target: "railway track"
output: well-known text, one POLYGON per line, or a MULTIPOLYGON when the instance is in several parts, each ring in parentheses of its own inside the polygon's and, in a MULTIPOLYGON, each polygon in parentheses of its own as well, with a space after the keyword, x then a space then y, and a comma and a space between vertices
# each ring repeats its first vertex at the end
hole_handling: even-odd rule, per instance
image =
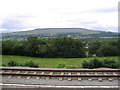
POLYGON ((16 67, 18 68, 12 67, 1 67, 2 71, 1 74, 3 78, 3 84, 21 84, 30 85, 28 84, 35 85, 47 85, 64 86, 94 86, 98 85, 99 86, 118 86, 120 78, 119 71, 120 73, 120 70, 118 69, 52 69, 34 68, 22 68, 16 67))

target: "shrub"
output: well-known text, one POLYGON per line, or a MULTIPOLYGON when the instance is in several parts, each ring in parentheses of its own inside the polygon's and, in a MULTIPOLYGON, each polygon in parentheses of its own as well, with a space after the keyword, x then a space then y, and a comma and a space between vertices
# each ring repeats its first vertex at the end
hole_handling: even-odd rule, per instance
POLYGON ((2 66, 7 66, 4 64, 2 64, 2 66))
POLYGON ((26 63, 22 66, 33 67, 38 68, 39 66, 31 61, 27 61, 29 62, 24 62, 26 63))
POLYGON ((119 68, 119 64, 114 60, 110 59, 112 60, 108 60, 106 59, 105 58, 103 67, 112 68, 119 68))
POLYGON ((95 58, 90 61, 89 62, 85 61, 83 63, 83 68, 87 68, 91 69, 95 68, 99 68, 103 66, 103 62, 99 60, 96 58, 95 58))
POLYGON ((93 68, 99 68, 103 66, 103 65, 102 61, 101 61, 97 59, 93 59, 92 61, 91 59, 90 66, 91 70, 93 68))
POLYGON ((14 61, 9 61, 8 64, 8 66, 17 66, 17 63, 14 61))
POLYGON ((82 67, 85 68, 89 68, 90 69, 103 67, 110 68, 119 68, 119 64, 114 60, 106 60, 106 59, 101 61, 96 58, 96 60, 94 57, 94 59, 88 62, 86 61, 83 62, 82 67))
POLYGON ((65 64, 59 64, 58 63, 57 68, 65 68, 65 64))
POLYGON ((89 63, 86 61, 84 61, 82 65, 83 68, 89 68, 89 63))

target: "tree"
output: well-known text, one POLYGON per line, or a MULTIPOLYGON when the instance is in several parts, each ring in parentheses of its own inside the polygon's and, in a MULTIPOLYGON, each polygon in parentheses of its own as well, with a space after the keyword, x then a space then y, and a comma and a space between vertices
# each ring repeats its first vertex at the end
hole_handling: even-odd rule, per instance
POLYGON ((24 50, 27 56, 37 56, 38 54, 38 37, 34 36, 30 36, 32 37, 28 37, 26 41, 24 43, 24 50))
POLYGON ((113 46, 113 47, 117 49, 113 50, 116 51, 116 56, 120 56, 120 38, 116 39, 118 40, 113 40, 109 41, 109 44, 113 46))
POLYGON ((39 45, 38 48, 38 54, 42 57, 44 57, 47 53, 47 49, 48 51, 47 45, 39 45))
POLYGON ((3 54, 8 55, 14 54, 12 52, 12 47, 13 47, 15 42, 11 40, 3 40, 2 43, 2 54, 5 55, 3 54))
POLYGON ((118 39, 118 56, 120 56, 120 36, 118 39))
POLYGON ((23 55, 23 47, 22 43, 14 40, 3 40, 2 47, 2 54, 9 55, 23 55))
POLYGON ((109 41, 95 41, 91 43, 90 44, 88 50, 88 51, 91 57, 94 53, 95 54, 98 56, 118 56, 119 52, 120 52, 119 49, 119 41, 117 40, 111 40, 109 41))
POLYGON ((23 44, 19 42, 17 42, 13 45, 12 49, 12 53, 15 55, 24 55, 24 49, 23 51, 24 47, 23 44))
POLYGON ((101 45, 101 42, 99 41, 94 41, 92 42, 91 42, 88 48, 89 55, 92 56, 94 54, 98 55, 98 50, 101 45))
POLYGON ((58 57, 62 57, 65 58, 63 57, 69 58, 84 57, 85 57, 85 47, 82 41, 78 40, 73 40, 75 39, 67 37, 64 37, 60 38, 56 38, 54 42, 54 48, 55 52, 58 52, 54 54, 56 55, 54 56, 58 57))
POLYGON ((107 43, 108 44, 105 44, 101 45, 99 49, 98 50, 99 56, 117 56, 118 54, 118 48, 107 43))

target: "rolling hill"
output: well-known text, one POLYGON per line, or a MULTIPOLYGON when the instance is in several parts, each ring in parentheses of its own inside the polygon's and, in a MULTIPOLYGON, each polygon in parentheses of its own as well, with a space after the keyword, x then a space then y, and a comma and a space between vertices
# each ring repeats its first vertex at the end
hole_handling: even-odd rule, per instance
POLYGON ((91 30, 83 28, 46 28, 42 29, 38 28, 36 29, 27 31, 23 31, 8 33, 2 33, 2 39, 16 39, 25 38, 31 36, 46 37, 63 37, 70 36, 76 38, 115 38, 119 35, 116 33, 111 32, 99 31, 91 30))

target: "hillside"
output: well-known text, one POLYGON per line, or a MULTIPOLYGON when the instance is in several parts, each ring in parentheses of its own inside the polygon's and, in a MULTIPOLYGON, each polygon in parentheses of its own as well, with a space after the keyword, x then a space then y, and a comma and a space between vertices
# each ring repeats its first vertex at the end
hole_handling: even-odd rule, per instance
POLYGON ((106 37, 105 38, 117 37, 118 35, 117 33, 109 32, 99 31, 91 30, 83 28, 51 28, 39 29, 38 27, 38 29, 26 31, 15 32, 9 33, 2 33, 2 39, 13 39, 17 38, 15 39, 23 38, 31 36, 46 37, 61 37, 70 36, 76 38, 82 38, 80 37, 85 38, 83 37, 88 38, 97 38, 95 37, 100 38, 106 37))

